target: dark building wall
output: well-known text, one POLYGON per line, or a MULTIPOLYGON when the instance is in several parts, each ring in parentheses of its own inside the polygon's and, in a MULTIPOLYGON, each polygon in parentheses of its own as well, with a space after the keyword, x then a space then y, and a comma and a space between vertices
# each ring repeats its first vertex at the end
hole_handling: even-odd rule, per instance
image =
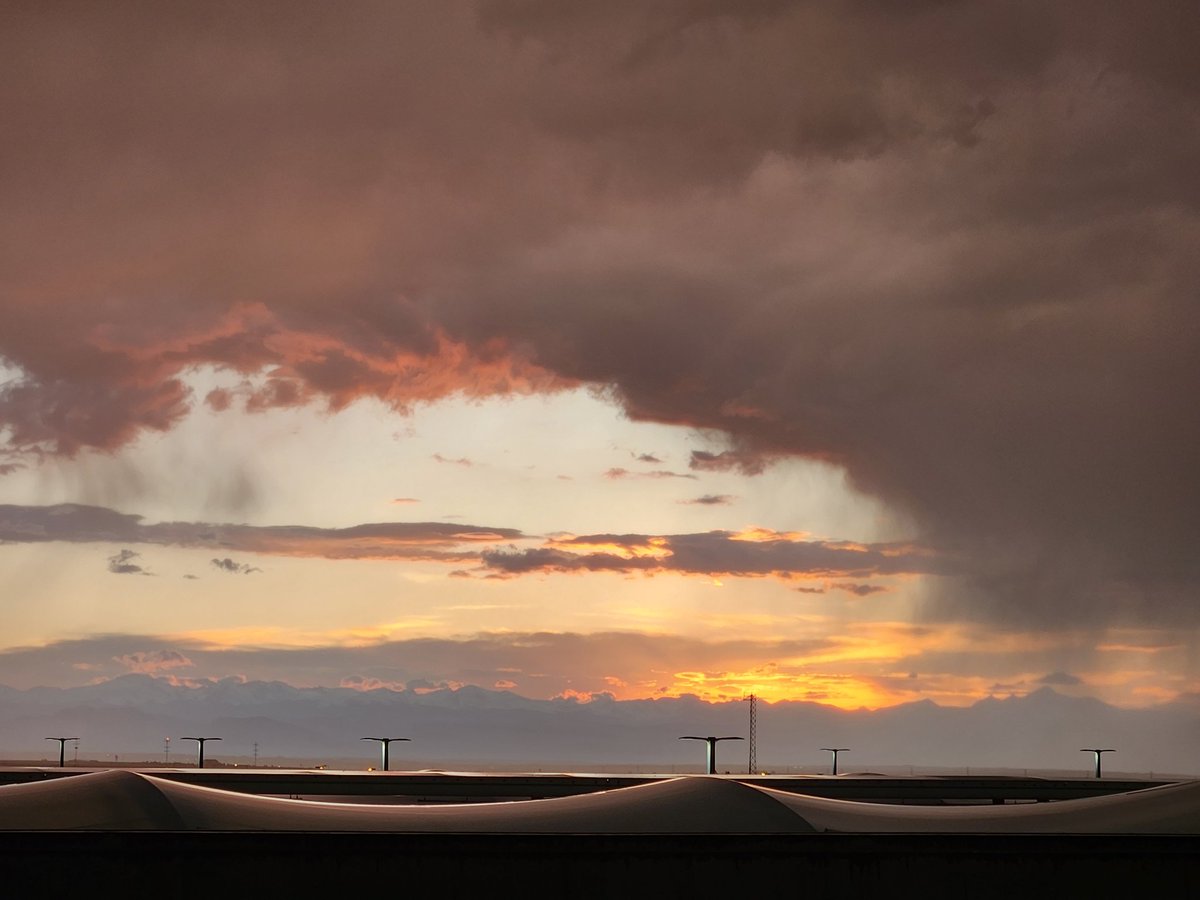
POLYGON ((60 890, 131 896, 210 897, 278 896, 285 891, 302 897, 325 896, 338 900, 351 890, 378 890, 389 895, 512 897, 707 897, 725 894, 736 897, 862 898, 884 896, 991 898, 1146 896, 1152 892, 1181 897, 1200 895, 1200 836, 920 836, 908 835, 704 836, 460 835, 223 833, 143 833, 7 833, 0 844, 5 893, 16 898, 60 890))

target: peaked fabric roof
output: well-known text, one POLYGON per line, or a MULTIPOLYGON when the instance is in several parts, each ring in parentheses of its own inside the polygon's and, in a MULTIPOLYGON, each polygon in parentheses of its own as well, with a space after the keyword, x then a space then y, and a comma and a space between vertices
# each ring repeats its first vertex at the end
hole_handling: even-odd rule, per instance
POLYGON ((1186 782, 1109 795, 1053 802, 986 806, 922 806, 857 802, 802 795, 766 788, 759 789, 798 814, 817 831, 895 833, 981 833, 1200 834, 1200 782, 1186 782))
POLYGON ((570 833, 775 833, 812 832, 803 819, 775 799, 751 787, 726 779, 682 778, 577 796, 540 800, 444 805, 385 805, 317 802, 258 796, 184 784, 132 772, 115 770, 57 779, 53 782, 0 787, 0 830, 85 829, 144 829, 201 830, 570 833))
POLYGON ((162 830, 342 832, 649 834, 653 833, 780 834, 827 832, 878 833, 1132 833, 1200 834, 1200 782, 1179 783, 1108 796, 1035 804, 949 807, 911 806, 825 799, 753 786, 726 779, 692 776, 583 795, 542 800, 436 805, 390 805, 290 800, 201 787, 122 770, 111 770, 28 784, 0 787, 0 830, 162 830))

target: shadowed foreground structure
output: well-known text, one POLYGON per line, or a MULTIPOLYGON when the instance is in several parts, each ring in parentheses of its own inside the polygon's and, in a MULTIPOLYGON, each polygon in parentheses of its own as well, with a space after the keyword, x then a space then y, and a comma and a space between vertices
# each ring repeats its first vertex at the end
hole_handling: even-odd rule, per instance
POLYGON ((426 806, 314 802, 249 795, 185 784, 125 771, 111 771, 0 788, 0 839, 7 887, 22 894, 84 884, 120 887, 136 872, 139 883, 170 883, 172 896, 199 896, 203 891, 236 886, 238 891, 372 887, 429 887, 444 896, 475 890, 502 895, 608 896, 652 886, 658 896, 708 895, 717 890, 771 889, 775 896, 788 884, 812 897, 850 897, 883 890, 987 897, 1026 893, 1164 889, 1200 891, 1200 873, 1194 863, 1200 844, 1200 783, 1188 782, 1099 797, 1042 804, 960 807, 917 807, 827 799, 761 788, 722 778, 687 777, 583 795, 544 800, 426 806))

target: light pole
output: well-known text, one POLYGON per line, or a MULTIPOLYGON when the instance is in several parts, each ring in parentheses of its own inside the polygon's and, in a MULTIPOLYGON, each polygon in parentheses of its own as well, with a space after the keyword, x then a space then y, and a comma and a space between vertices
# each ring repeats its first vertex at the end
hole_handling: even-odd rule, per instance
POLYGON ((391 742, 401 741, 407 742, 412 740, 408 738, 396 737, 363 737, 359 740, 372 741, 378 741, 381 745, 381 761, 382 771, 389 771, 389 747, 391 742))
POLYGON ((207 741, 221 740, 224 738, 218 737, 191 737, 186 736, 179 738, 182 740, 190 740, 198 742, 198 768, 204 768, 204 746, 207 741))
POLYGON ((716 774, 716 746, 717 742, 725 740, 744 740, 739 736, 727 736, 723 737, 709 736, 705 737, 699 736, 682 736, 677 739, 684 740, 697 740, 706 742, 706 774, 716 774))
POLYGON ((1101 778, 1101 754, 1108 752, 1116 752, 1111 748, 1081 748, 1080 752, 1090 752, 1094 754, 1095 765, 1094 772, 1094 777, 1101 778))
POLYGON ((836 776, 838 773, 838 754, 841 752, 847 752, 850 748, 827 748, 820 748, 821 750, 831 752, 832 756, 832 775, 836 776))
POLYGON ((60 752, 59 763, 60 767, 65 767, 65 743, 68 741, 78 741, 79 737, 47 737, 45 740, 58 741, 60 745, 60 752))

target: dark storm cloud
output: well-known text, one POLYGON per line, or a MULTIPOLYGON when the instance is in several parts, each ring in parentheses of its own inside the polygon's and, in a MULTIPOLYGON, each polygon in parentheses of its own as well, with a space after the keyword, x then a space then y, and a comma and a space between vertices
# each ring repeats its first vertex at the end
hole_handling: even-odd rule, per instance
POLYGON ((765 469, 767 461, 759 454, 753 452, 739 451, 723 451, 719 453, 715 453, 708 451, 696 450, 691 452, 691 456, 689 464, 691 468, 710 471, 726 471, 735 470, 752 475, 759 474, 765 469))
MULTIPOLYGON (((44 507, 0 505, 0 542, 33 543, 56 541, 79 543, 137 543, 238 551, 274 555, 307 556, 337 559, 395 559, 469 561, 478 557, 468 546, 522 538, 520 531, 441 523, 374 523, 341 528, 320 528, 305 526, 268 526, 175 522, 143 524, 140 516, 92 506, 66 504, 44 507)), ((110 571, 126 574, 143 571, 133 560, 140 554, 124 549, 109 560, 110 571)), ((259 570, 226 557, 213 559, 211 563, 224 571, 246 573, 259 570)))
MULTIPOLYGON (((0 235, 0 354, 21 370, 0 392, 0 436, 19 454, 119 447, 143 431, 170 428, 193 402, 180 376, 205 363, 268 379, 208 400, 213 409, 379 398, 399 409, 438 397, 602 384, 632 417, 726 433, 742 461, 798 454, 844 467, 853 483, 912 519, 922 542, 970 562, 926 607, 930 616, 1197 622, 1200 422, 1191 400, 1200 384, 1200 313, 1198 309, 1200 6, 1168 2, 897 3, 843 0, 570 4, 508 0, 493 3, 383 4, 346 12, 326 4, 11 4, 0 37, 0 235)), ((692 456, 699 469, 729 462, 692 456)))

